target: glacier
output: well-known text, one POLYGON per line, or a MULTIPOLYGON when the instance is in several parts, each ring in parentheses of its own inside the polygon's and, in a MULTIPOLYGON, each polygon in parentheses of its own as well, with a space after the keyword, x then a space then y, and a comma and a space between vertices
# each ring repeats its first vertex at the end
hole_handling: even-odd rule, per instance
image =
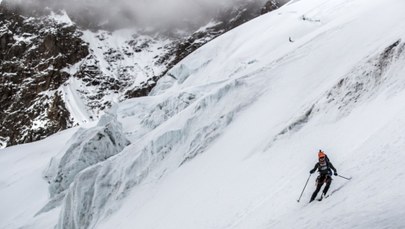
POLYGON ((241 228, 404 228, 405 196, 401 189, 404 185, 405 133, 405 77, 405 2, 398 0, 377 1, 363 0, 300 0, 291 1, 279 9, 248 22, 206 44, 173 67, 158 83, 149 96, 132 99, 119 103, 97 122, 90 122, 81 128, 73 128, 37 142, 0 150, 0 195, 3 203, 0 209, 0 228, 192 228, 241 228), (338 190, 329 198, 321 202, 307 203, 314 188, 315 179, 313 175, 300 203, 296 201, 316 160, 316 153, 320 148, 326 152, 341 175, 354 177, 350 182, 334 176, 330 191, 338 190), (109 132, 114 134, 98 141, 97 134, 109 132), (59 183, 58 174, 70 174, 59 183))

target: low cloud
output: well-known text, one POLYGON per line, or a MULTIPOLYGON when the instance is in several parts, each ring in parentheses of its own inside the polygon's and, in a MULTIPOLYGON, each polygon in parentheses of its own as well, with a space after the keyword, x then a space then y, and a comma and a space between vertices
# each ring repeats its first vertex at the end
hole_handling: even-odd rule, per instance
POLYGON ((25 11, 40 11, 45 9, 58 10, 65 9, 74 20, 80 24, 89 24, 86 26, 95 27, 105 25, 116 27, 141 26, 145 27, 149 26, 154 27, 161 26, 159 27, 172 26, 178 27, 187 26, 197 26, 206 23, 213 17, 226 10, 241 4, 245 4, 249 2, 257 3, 259 7, 264 5, 268 0, 168 0, 2 0, 17 6, 24 6, 25 11))

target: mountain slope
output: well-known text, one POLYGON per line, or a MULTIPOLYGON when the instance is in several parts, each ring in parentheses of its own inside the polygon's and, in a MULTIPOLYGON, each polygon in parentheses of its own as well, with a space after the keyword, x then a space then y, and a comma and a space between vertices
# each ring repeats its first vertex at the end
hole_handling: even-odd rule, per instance
MULTIPOLYGON (((60 198, 33 200, 23 204, 16 201, 19 195, 10 195, 10 189, 24 182, 18 175, 24 171, 16 171, 10 179, 2 176, 2 196, 8 194, 10 206, 15 207, 15 211, 8 213, 3 227, 11 228, 25 225, 34 228, 50 227, 67 228, 313 228, 321 226, 325 228, 401 228, 405 225, 403 208, 405 197, 402 191, 403 170, 400 163, 405 159, 405 136, 402 130, 405 123, 405 78, 405 17, 402 11, 405 5, 402 1, 301 0, 291 2, 280 9, 251 21, 221 36, 190 55, 167 73, 152 91, 151 96, 133 99, 120 103, 114 112, 123 127, 122 132, 131 143, 119 153, 83 170, 74 178, 73 182, 60 198), (316 151, 324 149, 341 175, 354 177, 351 182, 335 176, 330 190, 341 189, 324 201, 306 204, 313 189, 313 175, 300 203, 295 202, 316 160, 316 151), (35 217, 29 218, 39 211, 42 205, 51 206, 35 217), (27 205, 31 207, 28 213, 22 214, 27 205)), ((63 149, 53 154, 53 161, 70 152, 67 147, 82 144, 80 130, 63 149)), ((14 151, 24 151, 24 148, 14 147, 3 151, 0 160, 5 164, 12 160, 14 151)), ((47 179, 57 177, 58 173, 48 168, 47 179)), ((69 165, 81 165, 81 161, 70 160, 69 165)), ((57 140, 49 139, 43 142, 59 144, 57 140)), ((101 126, 93 126, 86 132, 91 132, 101 126)), ((37 176, 32 188, 40 184, 37 176)), ((32 154, 41 154, 40 142, 37 151, 32 154)), ((38 190, 45 191, 43 186, 38 190)))
MULTIPOLYGON (((241 67, 243 62, 256 59, 265 69, 252 69, 254 76, 269 78, 266 94, 239 116, 226 131, 204 154, 159 181, 151 177, 140 187, 134 190, 122 208, 101 227, 180 228, 315 228, 319 226, 327 228, 402 228, 405 224, 403 219, 405 196, 401 191, 391 189, 404 178, 400 162, 404 157, 405 138, 401 132, 404 122, 404 80, 401 76, 404 72, 403 16, 400 9, 403 3, 396 1, 385 2, 355 1, 300 1, 274 13, 247 24, 238 30, 226 34, 204 50, 182 63, 192 65, 201 58, 208 61, 210 56, 215 59, 183 83, 191 86, 200 83, 209 77, 213 80, 225 79, 237 70, 223 68, 228 66, 241 67), (327 152, 337 168, 340 174, 354 177, 350 183, 335 177, 331 190, 345 186, 328 200, 303 208, 296 200, 316 159, 316 152, 320 147, 327 152), (285 22, 280 32, 258 37, 248 36, 276 24, 278 17, 285 22), (303 15, 321 22, 302 21, 303 15), (288 35, 296 41, 292 44, 287 43, 288 35)), ((313 177, 301 202, 307 202, 313 189, 313 177)), ((239 103, 239 97, 228 102, 239 103)))
MULTIPOLYGON (((59 131, 65 129, 98 119, 115 101, 123 101, 130 98, 148 95, 161 77, 178 62, 197 49, 216 37, 264 13, 275 9, 282 5, 279 1, 271 0, 267 1, 257 0, 242 2, 225 7, 213 15, 209 23, 201 25, 195 24, 193 29, 181 28, 150 29, 135 25, 129 28, 115 27, 105 30, 112 26, 104 25, 97 26, 100 21, 86 21, 87 14, 78 17, 77 12, 63 10, 59 3, 70 3, 62 1, 51 2, 34 0, 26 3, 11 1, 0 2, 0 90, 2 94, 0 98, 0 121, 2 125, 0 129, 0 148, 39 140, 59 131)), ((93 1, 88 3, 83 11, 91 12, 100 20, 99 15, 94 13, 101 8, 93 1)), ((189 19, 188 24, 197 23, 189 19)), ((116 15, 115 21, 119 19, 121 15, 116 15)), ((101 4, 109 4, 107 0, 101 4)))

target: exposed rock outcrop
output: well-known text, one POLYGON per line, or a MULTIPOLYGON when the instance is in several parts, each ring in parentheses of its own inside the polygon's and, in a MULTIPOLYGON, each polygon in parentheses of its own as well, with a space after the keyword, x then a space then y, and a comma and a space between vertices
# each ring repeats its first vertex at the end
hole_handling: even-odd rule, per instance
POLYGON ((43 138, 62 129, 66 129, 71 126, 70 116, 57 89, 71 76, 63 71, 64 68, 77 62, 88 55, 88 47, 80 38, 80 34, 75 27, 42 18, 25 17, 7 9, 4 5, 0 5, 0 91, 1 95, 0 100, 1 107, 0 112, 1 121, 0 136, 7 141, 9 145, 35 141, 43 138))

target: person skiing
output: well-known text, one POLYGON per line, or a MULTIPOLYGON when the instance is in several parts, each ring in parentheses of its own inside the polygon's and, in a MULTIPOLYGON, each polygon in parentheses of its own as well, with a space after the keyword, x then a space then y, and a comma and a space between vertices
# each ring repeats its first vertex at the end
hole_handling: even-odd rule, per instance
POLYGON ((316 188, 311 197, 310 202, 311 202, 315 199, 317 195, 324 183, 326 183, 326 185, 324 189, 321 197, 320 199, 321 201, 326 194, 330 186, 332 181, 332 176, 331 178, 332 173, 331 169, 332 170, 334 171, 334 175, 337 176, 337 171, 325 153, 321 150, 319 150, 318 155, 318 161, 315 165, 315 166, 310 172, 312 175, 318 168, 319 175, 316 180, 317 183, 316 188))

